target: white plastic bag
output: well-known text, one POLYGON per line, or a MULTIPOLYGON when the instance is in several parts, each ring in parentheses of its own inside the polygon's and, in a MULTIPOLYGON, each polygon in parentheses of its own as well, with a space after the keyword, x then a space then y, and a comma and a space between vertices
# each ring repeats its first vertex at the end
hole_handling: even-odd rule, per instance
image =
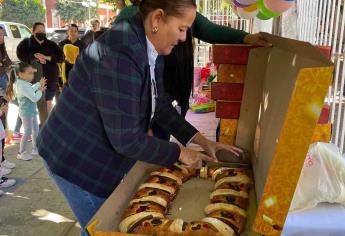
POLYGON ((345 204, 345 161, 336 145, 327 143, 316 143, 311 145, 305 161, 297 187, 290 207, 290 211, 307 209, 315 207, 319 203, 324 202, 345 204))

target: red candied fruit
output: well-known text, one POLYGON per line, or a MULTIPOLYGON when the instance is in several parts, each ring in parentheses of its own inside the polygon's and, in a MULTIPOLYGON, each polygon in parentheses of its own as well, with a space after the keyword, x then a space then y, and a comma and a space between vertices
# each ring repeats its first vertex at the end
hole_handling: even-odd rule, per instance
POLYGON ((147 222, 145 222, 144 225, 144 227, 149 227, 151 225, 147 222))

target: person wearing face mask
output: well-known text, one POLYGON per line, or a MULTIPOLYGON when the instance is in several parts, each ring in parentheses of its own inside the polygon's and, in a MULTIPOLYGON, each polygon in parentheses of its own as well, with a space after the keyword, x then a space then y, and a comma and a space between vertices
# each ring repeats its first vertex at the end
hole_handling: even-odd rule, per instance
MULTIPOLYGON (((196 0, 143 0, 139 7, 139 14, 116 24, 82 52, 70 74, 69 84, 64 89, 58 103, 40 132, 37 141, 39 153, 45 161, 48 172, 64 195, 83 229, 95 213, 138 160, 164 166, 171 166, 178 161, 190 168, 200 168, 203 160, 217 163, 216 152, 221 149, 226 149, 238 155, 242 151, 235 147, 217 143, 207 139, 196 129, 178 114, 172 105, 170 97, 165 95, 163 82, 164 60, 162 56, 170 54, 173 48, 181 41, 186 41, 186 31, 191 27, 196 15, 196 0), (153 121, 165 130, 172 133, 182 145, 159 139, 151 135, 150 129, 153 121), (198 144, 205 150, 206 154, 188 148, 189 143, 198 144)), ((84 231, 82 235, 87 235, 84 231)))
POLYGON ((25 39, 18 45, 17 50, 17 57, 23 62, 31 64, 39 71, 36 74, 34 82, 38 82, 42 75, 47 79, 47 88, 44 95, 44 99, 46 103, 46 108, 39 104, 38 106, 40 117, 40 121, 41 127, 44 123, 47 118, 47 113, 50 113, 52 109, 52 101, 55 95, 57 89, 57 85, 59 74, 59 69, 57 63, 63 63, 63 53, 61 49, 57 44, 50 40, 46 39, 45 26, 43 23, 38 22, 33 25, 33 35, 29 38, 25 39))

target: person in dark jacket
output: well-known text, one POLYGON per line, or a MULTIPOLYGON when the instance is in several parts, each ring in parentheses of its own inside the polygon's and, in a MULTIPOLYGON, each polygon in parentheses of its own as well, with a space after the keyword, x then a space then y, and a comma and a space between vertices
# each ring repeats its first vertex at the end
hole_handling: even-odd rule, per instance
MULTIPOLYGON (((79 48, 79 54, 83 51, 86 46, 86 45, 83 41, 79 39, 79 35, 78 32, 79 30, 77 25, 75 24, 71 24, 68 29, 68 33, 67 31, 68 36, 67 38, 59 43, 60 48, 63 50, 65 45, 70 44, 79 48)), ((65 71, 64 79, 65 77, 68 82, 68 77, 69 73, 73 67, 73 64, 66 60, 64 61, 65 65, 65 71)))
MULTIPOLYGON (((9 57, 7 52, 4 40, 5 33, 4 29, 0 26, 0 98, 2 102, 3 100, 5 104, 7 104, 6 100, 4 100, 4 98, 6 91, 8 83, 8 76, 7 74, 12 63, 12 62, 9 57)), ((3 168, 8 170, 12 169, 16 166, 15 163, 9 162, 9 161, 5 159, 4 154, 5 143, 5 139, 1 139, 2 151, 2 156, 0 162, 0 172, 1 174, 3 168)), ((1 120, 4 127, 6 130, 7 122, 7 105, 5 105, 0 109, 0 113, 2 113, 1 120)))
MULTIPOLYGON (((39 22, 34 24, 33 29, 33 35, 29 38, 25 39, 18 45, 17 50, 17 57, 22 61, 30 64, 37 65, 42 67, 42 72, 43 76, 47 79, 47 89, 44 96, 46 103, 46 109, 48 114, 52 111, 52 101, 55 95, 57 89, 57 85, 59 74, 59 68, 57 63, 63 63, 63 53, 61 49, 57 44, 50 40, 46 38, 45 28, 45 24, 39 22)), ((40 113, 45 113, 43 108, 39 105, 38 105, 40 116, 40 120, 41 126, 45 121, 48 115, 40 113)))
MULTIPOLYGON (((213 44, 251 44, 261 46, 267 46, 267 42, 265 42, 260 34, 250 34, 244 31, 216 24, 197 12, 196 18, 191 28, 187 32, 186 40, 175 46, 170 55, 165 56, 164 84, 166 93, 170 95, 177 103, 180 108, 180 113, 182 117, 185 117, 189 108, 189 99, 193 88, 194 70, 194 59, 193 36, 205 42, 213 44)), ((119 14, 113 24, 115 24, 138 13, 138 6, 143 1, 137 0, 130 0, 133 5, 125 8, 119 14)), ((159 127, 154 124, 153 127, 153 132, 155 136, 166 140, 170 140, 170 134, 162 131, 159 127)))
POLYGON ((67 38, 63 40, 59 43, 60 48, 63 49, 63 47, 67 44, 71 44, 79 48, 79 51, 82 52, 86 46, 86 44, 80 39, 79 38, 79 29, 77 25, 75 24, 71 24, 68 28, 67 34, 67 38))
POLYGON ((138 160, 168 167, 179 161, 190 168, 200 168, 203 160, 217 162, 215 154, 219 149, 226 149, 238 155, 242 151, 235 147, 217 143, 207 139, 189 123, 179 115, 172 105, 172 101, 164 92, 163 78, 164 64, 163 55, 168 55, 179 41, 185 41, 187 29, 191 27, 196 13, 196 4, 194 0, 144 0, 140 6, 140 13, 115 25, 84 50, 71 71, 69 84, 64 88, 59 102, 41 131, 37 140, 39 153, 45 161, 48 170, 69 203, 83 229, 96 212, 138 160), (182 145, 166 141, 152 136, 150 129, 153 121, 163 129, 173 134, 182 145), (207 155, 188 148, 189 143, 199 144, 205 151, 207 155))
POLYGON ((94 40, 96 40, 105 33, 108 29, 109 28, 103 27, 100 28, 102 29, 94 33, 94 40))
POLYGON ((83 38, 82 36, 82 41, 87 45, 91 44, 95 39, 95 34, 98 32, 102 30, 100 26, 100 22, 96 19, 90 22, 92 27, 92 29, 86 32, 86 33, 83 38))
POLYGON ((2 89, 6 90, 7 85, 8 81, 8 77, 7 73, 12 62, 9 57, 6 49, 4 39, 5 33, 4 29, 0 26, 0 89, 2 89))

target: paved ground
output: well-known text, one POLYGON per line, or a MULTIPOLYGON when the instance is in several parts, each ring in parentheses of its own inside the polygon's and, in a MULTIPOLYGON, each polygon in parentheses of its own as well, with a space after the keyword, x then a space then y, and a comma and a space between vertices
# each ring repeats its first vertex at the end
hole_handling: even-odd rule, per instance
MULTIPOLYGON (((0 236, 78 236, 80 230, 72 213, 65 201, 63 197, 49 177, 44 169, 42 161, 40 157, 35 157, 33 161, 27 162, 19 161, 15 158, 18 151, 18 144, 5 148, 5 158, 16 163, 17 167, 10 176, 15 178, 18 182, 16 186, 6 190, 5 196, 0 197, 0 236)), ((189 113, 188 118, 199 130, 211 139, 215 139, 215 133, 217 121, 214 117, 214 113, 202 114, 203 115, 189 113)), ((13 127, 13 121, 15 118, 15 113, 11 113, 10 119, 10 127, 13 127)))
POLYGON ((19 161, 15 159, 16 154, 18 151, 18 145, 14 145, 5 149, 5 158, 16 163, 17 167, 10 176, 15 178, 18 182, 16 186, 6 190, 6 195, 0 198, 0 236, 14 236, 75 236, 79 235, 79 229, 72 213, 58 190, 47 174, 40 157, 35 157, 33 161, 27 162, 19 161))

